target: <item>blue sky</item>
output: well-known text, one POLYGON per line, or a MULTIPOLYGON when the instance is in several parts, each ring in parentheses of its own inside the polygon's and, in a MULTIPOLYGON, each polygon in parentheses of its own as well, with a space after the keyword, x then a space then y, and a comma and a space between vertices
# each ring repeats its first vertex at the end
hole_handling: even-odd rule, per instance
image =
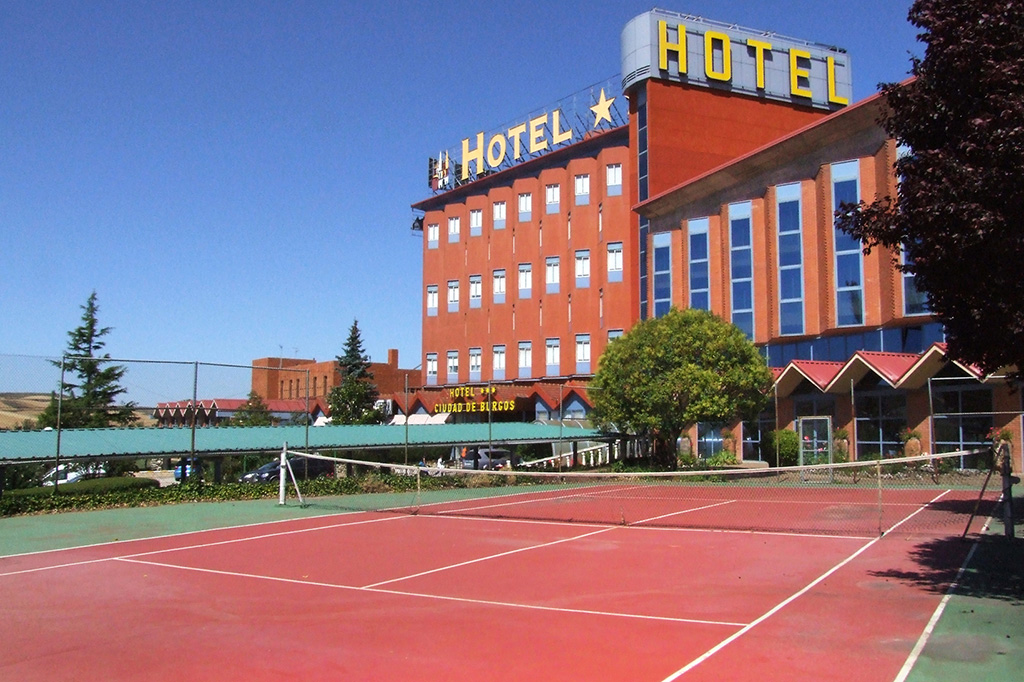
MULTIPOLYGON (((629 18, 653 8, 649 2, 616 1, 276 2, 136 2, 3 0, 0 24, 0 355, 60 355, 91 291, 97 291, 102 325, 113 327, 105 349, 115 357, 236 363, 277 354, 326 360, 340 354, 352 319, 358 319, 366 350, 376 362, 385 360, 387 348, 398 348, 403 367, 420 363, 421 241, 411 230, 411 204, 428 196, 426 158, 472 134, 515 119, 619 72, 619 33, 629 18)), ((852 57, 855 100, 871 95, 879 82, 904 79, 911 54, 923 53, 905 16, 911 0, 861 0, 857 2, 662 0, 663 8, 846 48, 852 57)))

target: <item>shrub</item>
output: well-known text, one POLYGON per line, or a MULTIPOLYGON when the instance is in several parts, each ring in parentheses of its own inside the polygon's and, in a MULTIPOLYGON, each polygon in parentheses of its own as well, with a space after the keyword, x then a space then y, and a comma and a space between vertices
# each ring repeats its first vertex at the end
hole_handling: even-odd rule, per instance
POLYGON ((763 451, 766 460, 771 464, 779 466, 796 466, 799 460, 800 443, 798 434, 794 430, 784 429, 768 432, 762 445, 763 451))

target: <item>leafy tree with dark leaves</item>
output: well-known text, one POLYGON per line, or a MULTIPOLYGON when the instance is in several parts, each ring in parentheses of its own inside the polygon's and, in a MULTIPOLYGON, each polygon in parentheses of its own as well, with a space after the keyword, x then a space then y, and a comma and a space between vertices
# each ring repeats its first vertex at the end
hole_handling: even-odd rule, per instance
MULTIPOLYGON (((69 341, 64 360, 64 380, 60 389, 60 428, 100 428, 132 425, 137 419, 134 402, 117 402, 128 391, 121 384, 127 368, 109 362, 110 354, 99 355, 105 345, 104 338, 112 329, 108 327, 99 327, 97 296, 94 291, 83 307, 82 324, 68 333, 69 341)), ((55 391, 48 405, 37 419, 40 428, 58 426, 58 395, 55 391)), ((61 367, 61 362, 53 361, 54 366, 61 367)))
POLYGON ((612 342, 602 355, 590 395, 594 405, 593 419, 600 427, 627 430, 654 440, 655 462, 670 468, 675 464, 674 442, 682 432, 697 422, 729 423, 758 414, 766 402, 773 379, 765 361, 754 346, 738 328, 707 311, 692 309, 681 311, 674 308, 665 316, 640 322, 624 336, 612 342))
POLYGON ((357 320, 354 320, 344 347, 344 353, 336 358, 340 381, 328 394, 328 403, 333 424, 368 424, 379 423, 382 418, 375 406, 378 396, 377 388, 374 383, 369 356, 365 354, 357 320))
POLYGON ((906 248, 905 272, 914 273, 918 287, 926 292, 931 312, 945 325, 950 356, 992 372, 1007 366, 1017 367, 1017 379, 1024 370, 1024 111, 1024 4, 1019 0, 915 0, 908 20, 923 31, 917 36, 926 46, 924 59, 912 59, 912 80, 882 86, 889 107, 879 123, 908 152, 897 159, 898 197, 883 197, 870 204, 843 205, 837 213, 838 225, 870 247, 906 248))
POLYGON ((269 426, 274 424, 274 420, 268 407, 259 394, 255 391, 250 391, 246 402, 236 411, 234 416, 224 425, 237 426, 269 426))

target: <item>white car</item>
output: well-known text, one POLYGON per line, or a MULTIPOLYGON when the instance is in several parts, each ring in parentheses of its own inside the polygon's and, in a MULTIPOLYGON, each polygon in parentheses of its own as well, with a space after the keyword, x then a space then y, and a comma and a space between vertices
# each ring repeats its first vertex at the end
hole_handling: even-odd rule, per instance
POLYGON ((51 469, 43 476, 42 483, 43 486, 53 486, 58 484, 62 485, 77 482, 83 480, 102 477, 106 475, 105 469, 102 465, 94 464, 89 465, 73 464, 62 464, 57 467, 51 469))

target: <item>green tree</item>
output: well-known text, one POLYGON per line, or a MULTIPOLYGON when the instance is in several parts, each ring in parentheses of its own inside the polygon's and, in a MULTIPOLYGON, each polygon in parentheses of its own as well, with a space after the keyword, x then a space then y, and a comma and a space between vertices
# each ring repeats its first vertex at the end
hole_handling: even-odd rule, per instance
POLYGON ((918 287, 926 293, 931 311, 945 325, 950 356, 991 372, 1008 365, 1024 371, 1024 278, 1019 270, 1024 259, 1024 37, 1024 5, 1018 0, 916 0, 909 11, 909 22, 924 31, 917 37, 926 45, 924 59, 912 58, 912 80, 881 87, 889 107, 879 123, 908 152, 896 161, 897 197, 884 196, 869 204, 843 205, 837 213, 838 225, 870 247, 906 248, 905 272, 914 273, 918 287))
POLYGON ((754 346, 739 329, 706 311, 672 309, 666 316, 641 322, 624 336, 610 344, 602 356, 593 383, 594 420, 600 426, 629 430, 654 441, 656 462, 664 466, 675 464, 674 442, 683 431, 699 421, 727 423, 756 415, 764 406, 773 380, 765 362, 754 346))
POLYGON ((236 412, 234 416, 229 420, 227 425, 234 426, 269 426, 274 424, 274 420, 268 407, 259 394, 255 391, 250 391, 247 400, 236 412))
MULTIPOLYGON (((105 345, 104 338, 112 329, 98 326, 98 313, 97 294, 93 292, 83 307, 82 324, 68 333, 69 341, 63 362, 65 379, 60 387, 60 428, 99 428, 131 425, 138 419, 135 413, 136 403, 129 401, 118 404, 118 399, 128 391, 121 384, 127 368, 109 362, 110 354, 99 355, 105 345)), ((37 419, 39 427, 57 427, 58 409, 58 394, 54 392, 48 405, 37 419)), ((60 368, 61 362, 54 361, 54 365, 60 368)))
POLYGON ((379 423, 382 418, 375 406, 378 396, 377 388, 374 383, 369 356, 365 354, 357 320, 354 320, 344 347, 344 353, 336 358, 340 381, 330 392, 327 399, 333 424, 368 424, 379 423))

